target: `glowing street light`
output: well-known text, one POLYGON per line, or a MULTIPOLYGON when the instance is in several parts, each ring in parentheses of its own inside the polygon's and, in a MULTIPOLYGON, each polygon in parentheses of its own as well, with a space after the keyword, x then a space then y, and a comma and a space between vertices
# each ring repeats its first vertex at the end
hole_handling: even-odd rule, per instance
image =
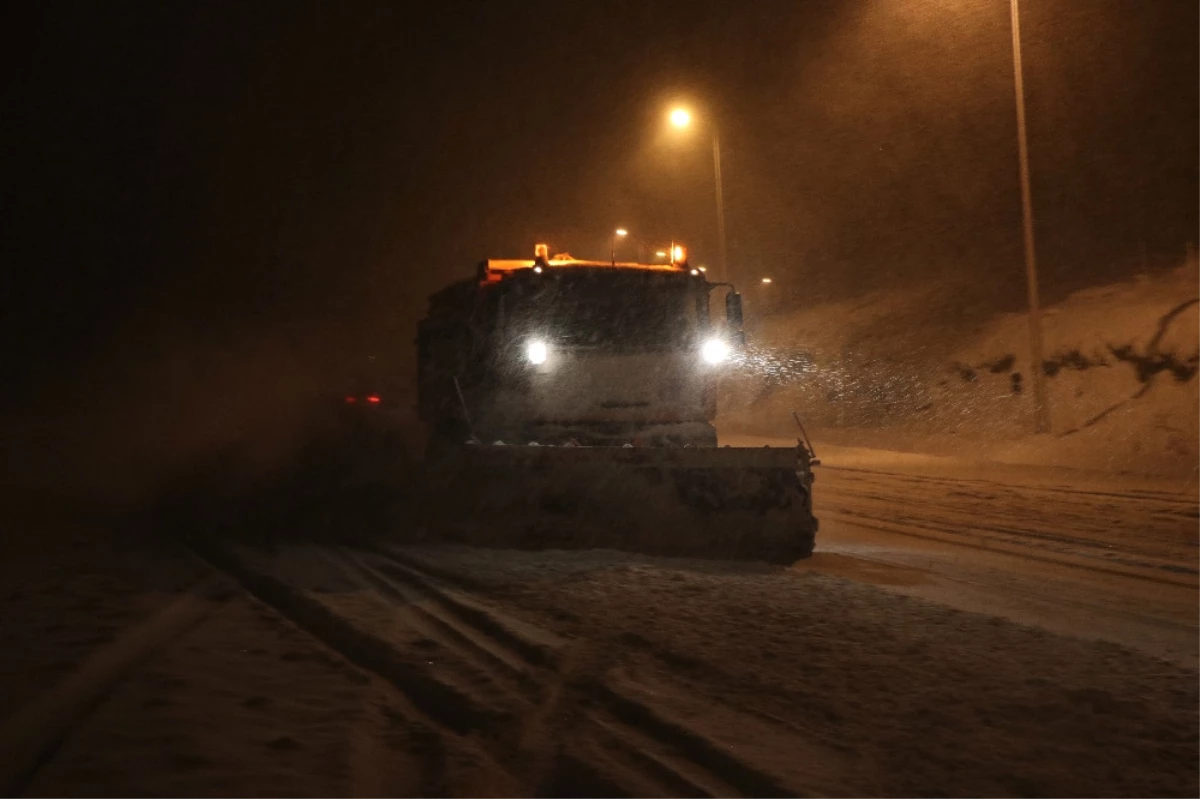
POLYGON ((658 257, 663 258, 667 256, 667 252, 664 250, 659 250, 655 252, 655 256, 658 257))
MULTIPOLYGON (((715 191, 717 210, 718 237, 721 273, 722 280, 730 280, 728 268, 723 197, 719 133, 715 122, 711 122, 715 184, 715 191)), ((681 130, 690 127, 692 119, 692 113, 683 107, 676 107, 669 112, 669 121, 672 126, 681 130)))
POLYGON ((760 280, 764 284, 770 284, 773 282, 771 277, 764 277, 760 280))
POLYGON ((615 267, 615 252, 616 242, 618 238, 622 238, 628 235, 628 231, 623 228, 617 228, 614 232, 611 242, 611 262, 615 267))

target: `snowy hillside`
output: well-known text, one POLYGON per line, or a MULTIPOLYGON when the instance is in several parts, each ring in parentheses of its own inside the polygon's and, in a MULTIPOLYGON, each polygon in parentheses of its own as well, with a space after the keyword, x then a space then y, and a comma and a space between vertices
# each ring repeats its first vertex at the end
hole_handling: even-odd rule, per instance
POLYGON ((993 459, 1177 475, 1193 474, 1197 463, 1200 327, 1197 262, 1193 260, 1173 270, 1080 291, 1043 310, 1044 365, 1052 424, 1050 437, 1033 437, 1027 315, 1020 313, 987 316, 959 301, 961 287, 941 285, 926 290, 870 295, 856 302, 833 303, 760 320, 737 374, 728 381, 723 396, 721 429, 787 435, 793 408, 823 437, 861 444, 954 452, 966 446, 993 459))

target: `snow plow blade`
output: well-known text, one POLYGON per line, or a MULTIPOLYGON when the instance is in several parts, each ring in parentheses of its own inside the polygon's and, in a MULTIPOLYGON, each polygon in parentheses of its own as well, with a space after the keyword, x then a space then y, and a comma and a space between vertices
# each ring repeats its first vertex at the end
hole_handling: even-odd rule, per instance
POLYGON ((806 448, 636 448, 620 447, 466 445, 443 452, 426 464, 425 485, 429 511, 424 528, 424 539, 483 546, 532 549, 606 548, 657 555, 756 560, 785 564, 811 555, 818 524, 812 513, 812 458, 806 448))

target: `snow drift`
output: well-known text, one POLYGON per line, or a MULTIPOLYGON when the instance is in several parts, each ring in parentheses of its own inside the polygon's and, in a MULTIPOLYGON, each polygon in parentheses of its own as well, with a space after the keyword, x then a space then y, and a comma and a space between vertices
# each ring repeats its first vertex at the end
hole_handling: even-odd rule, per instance
POLYGON ((1043 311, 1044 363, 1052 427, 1051 436, 1033 436, 1028 317, 1023 313, 987 314, 963 285, 939 285, 870 295, 761 319, 723 397, 723 430, 779 435, 785 433, 793 408, 823 437, 862 445, 958 451, 966 447, 999 460, 1171 475, 1193 475, 1197 462, 1200 347, 1197 261, 1192 259, 1177 268, 1076 292, 1043 311))

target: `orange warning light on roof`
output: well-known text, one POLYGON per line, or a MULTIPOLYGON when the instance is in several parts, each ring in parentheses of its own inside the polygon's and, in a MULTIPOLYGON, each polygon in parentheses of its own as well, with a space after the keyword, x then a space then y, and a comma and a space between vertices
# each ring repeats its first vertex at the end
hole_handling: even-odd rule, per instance
POLYGON ((670 263, 659 263, 649 264, 630 262, 597 261, 581 259, 577 259, 566 253, 557 254, 548 258, 549 250, 548 244, 535 244, 535 258, 530 260, 524 259, 490 259, 480 264, 480 281, 486 283, 499 282, 508 274, 528 269, 537 274, 553 269, 572 268, 591 268, 678 272, 686 270, 686 249, 681 245, 673 245, 671 252, 673 257, 670 263))

